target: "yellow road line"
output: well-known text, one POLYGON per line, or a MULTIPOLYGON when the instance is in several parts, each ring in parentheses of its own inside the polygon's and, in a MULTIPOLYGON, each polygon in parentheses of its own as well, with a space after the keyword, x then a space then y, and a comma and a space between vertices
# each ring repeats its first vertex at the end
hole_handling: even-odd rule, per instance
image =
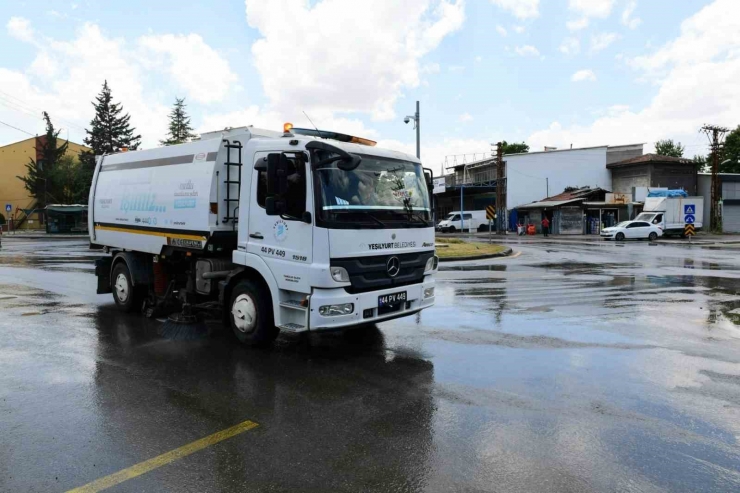
POLYGON ((105 226, 96 225, 95 230, 129 233, 173 238, 180 239, 203 240, 208 239, 204 236, 198 235, 179 234, 174 232, 150 231, 142 230, 130 228, 105 226))
POLYGON ((80 487, 68 491, 67 493, 95 493, 142 475, 152 470, 163 466, 227 439, 257 427, 257 423, 248 420, 241 423, 198 440, 153 458, 99 479, 80 487))

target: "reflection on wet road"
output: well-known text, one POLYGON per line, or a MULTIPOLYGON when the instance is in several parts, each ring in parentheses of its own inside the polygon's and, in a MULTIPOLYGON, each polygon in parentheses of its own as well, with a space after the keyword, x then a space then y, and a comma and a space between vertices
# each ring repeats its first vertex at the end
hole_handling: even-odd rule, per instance
POLYGON ((83 241, 4 241, 0 256, 0 405, 0 491, 61 491, 79 486, 249 419, 259 424, 258 428, 121 484, 109 491, 735 491, 740 489, 740 288, 740 259, 735 250, 640 244, 543 244, 514 246, 523 255, 474 265, 444 264, 438 276, 437 305, 419 315, 383 324, 372 330, 300 340, 282 337, 269 351, 239 348, 227 332, 196 342, 172 342, 156 337, 156 321, 116 313, 109 295, 96 296, 91 253, 83 241))

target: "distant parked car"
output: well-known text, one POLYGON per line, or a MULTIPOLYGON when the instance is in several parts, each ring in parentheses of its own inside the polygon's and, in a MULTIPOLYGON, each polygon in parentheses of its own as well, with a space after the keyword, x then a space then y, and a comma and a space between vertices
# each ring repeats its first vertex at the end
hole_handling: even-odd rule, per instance
POLYGON ((601 237, 605 239, 613 239, 618 241, 622 241, 626 239, 648 239, 652 242, 663 235, 663 231, 659 226, 643 221, 624 221, 613 227, 605 228, 600 233, 601 237))

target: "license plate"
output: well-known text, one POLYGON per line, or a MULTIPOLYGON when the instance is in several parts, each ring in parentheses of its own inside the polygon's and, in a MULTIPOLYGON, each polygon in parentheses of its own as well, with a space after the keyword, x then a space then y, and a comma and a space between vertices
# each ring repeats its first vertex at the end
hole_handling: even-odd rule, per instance
POLYGON ((407 301, 407 292, 399 292, 390 294, 382 295, 378 297, 378 307, 383 307, 396 304, 400 302, 404 302, 407 301))

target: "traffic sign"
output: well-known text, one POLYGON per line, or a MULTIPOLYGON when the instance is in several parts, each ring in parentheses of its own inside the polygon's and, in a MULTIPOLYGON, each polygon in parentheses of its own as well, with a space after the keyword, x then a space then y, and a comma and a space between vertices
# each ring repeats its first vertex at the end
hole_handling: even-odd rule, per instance
POLYGON ((496 216, 495 207, 492 205, 488 205, 486 208, 486 219, 490 221, 495 220, 496 216))
POLYGON ((684 205, 684 214, 687 215, 693 215, 696 213, 695 208, 695 206, 691 204, 687 205, 684 205))
POLYGON ((693 224, 686 224, 684 230, 684 235, 687 236, 691 236, 695 235, 695 228, 693 224))
POLYGON ((685 217, 685 221, 684 219, 685 224, 694 224, 695 222, 695 216, 691 214, 686 214, 685 217))
POLYGON ((8 203, 8 204, 5 205, 5 208, 6 212, 10 213, 12 210, 12 205, 8 203))

